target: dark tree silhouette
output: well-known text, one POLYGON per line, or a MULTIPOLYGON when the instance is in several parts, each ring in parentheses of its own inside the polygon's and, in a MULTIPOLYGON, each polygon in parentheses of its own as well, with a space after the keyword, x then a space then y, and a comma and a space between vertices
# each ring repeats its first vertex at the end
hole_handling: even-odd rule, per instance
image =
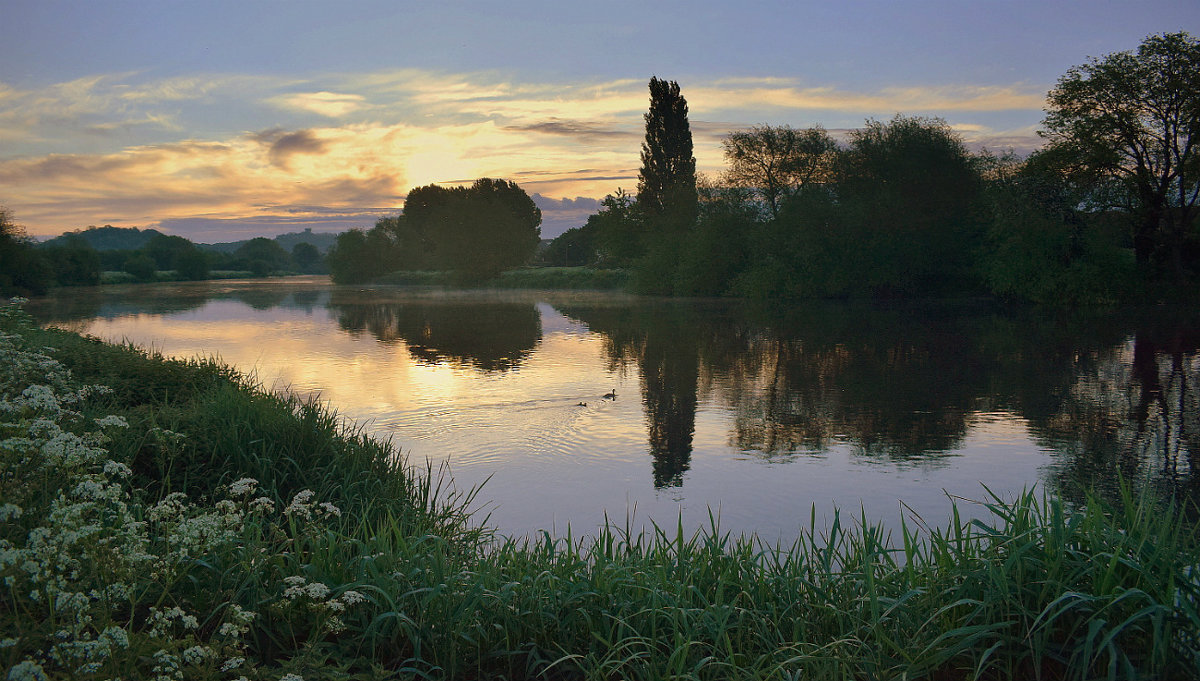
POLYGON ((729 134, 723 142, 724 154, 729 166, 725 177, 731 185, 749 188, 762 202, 771 218, 777 218, 783 202, 806 187, 829 179, 833 169, 838 145, 821 126, 800 130, 785 126, 758 126, 729 134))
POLYGON ((676 229, 690 227, 697 214, 697 196, 692 137, 688 120, 688 107, 677 82, 652 78, 649 82, 651 98, 649 111, 645 115, 645 139, 642 148, 637 200, 642 210, 652 222, 657 221, 664 227, 676 229))
POLYGON ((1070 69, 1049 94, 1044 136, 1063 152, 1067 167, 1097 188, 1120 187, 1117 200, 1133 219, 1133 245, 1139 266, 1155 266, 1181 278, 1185 272, 1185 242, 1200 209, 1200 73, 1200 41, 1185 32, 1149 36, 1135 51, 1114 53, 1070 69))

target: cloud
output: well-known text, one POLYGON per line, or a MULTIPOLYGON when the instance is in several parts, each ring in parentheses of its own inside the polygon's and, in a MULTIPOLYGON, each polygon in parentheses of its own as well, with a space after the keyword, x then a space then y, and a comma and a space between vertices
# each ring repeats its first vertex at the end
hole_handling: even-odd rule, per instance
POLYGON ((618 138, 627 138, 641 139, 641 133, 635 129, 614 127, 610 124, 589 121, 567 120, 556 118, 552 118, 547 120, 533 123, 505 126, 505 130, 517 132, 527 132, 576 138, 582 141, 593 142, 618 138))
POLYGON ((777 83, 767 86, 746 87, 735 84, 693 87, 685 94, 692 110, 707 111, 762 109, 820 110, 859 113, 878 116, 898 112, 921 114, 945 112, 964 112, 1030 110, 1040 111, 1045 101, 1045 89, 1016 86, 940 86, 897 88, 884 88, 874 92, 852 92, 829 87, 802 87, 777 83))
POLYGON ((319 92, 301 93, 277 96, 268 100, 278 106, 312 112, 330 118, 340 118, 364 108, 367 100, 363 95, 351 94, 342 94, 324 91, 319 92))
POLYGON ((288 168, 288 159, 295 154, 323 154, 326 149, 326 144, 315 136, 310 130, 302 130, 292 133, 281 134, 271 143, 269 153, 272 163, 284 168, 288 168))
POLYGON ((594 198, 578 196, 574 198, 565 197, 558 199, 551 198, 538 193, 532 193, 531 197, 542 212, 541 238, 554 238, 571 228, 582 226, 590 215, 598 211, 600 207, 600 201, 594 198))
MULTIPOLYGON (((447 73, 416 68, 373 72, 285 77, 226 74, 150 79, 139 73, 106 74, 30 89, 0 82, 0 180, 5 204, 37 235, 94 224, 146 225, 194 218, 266 225, 271 219, 310 220, 397 210, 406 191, 414 186, 483 177, 505 177, 526 186, 546 215, 546 233, 583 223, 599 196, 635 186, 648 92, 643 78, 566 83, 520 81, 498 72, 447 73)), ((1020 154, 1041 145, 1032 128, 1041 115, 1043 89, 1017 84, 1003 86, 935 85, 860 92, 769 76, 701 81, 685 85, 699 171, 718 174, 724 166, 720 142, 729 131, 768 121, 804 126, 825 120, 833 134, 870 116, 888 118, 895 112, 945 117, 973 148, 1015 148, 1020 154), (1000 119, 1017 121, 1009 126, 995 124, 1000 119)))
POLYGON ((594 212, 600 208, 600 200, 588 197, 582 197, 554 199, 535 192, 530 197, 540 209, 544 211, 563 210, 585 210, 594 212))

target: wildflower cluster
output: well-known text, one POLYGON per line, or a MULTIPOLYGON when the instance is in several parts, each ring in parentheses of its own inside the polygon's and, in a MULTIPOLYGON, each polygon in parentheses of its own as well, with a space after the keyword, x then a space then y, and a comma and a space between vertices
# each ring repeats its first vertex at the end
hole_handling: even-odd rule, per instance
MULTIPOLYGON (((149 504, 134 486, 129 462, 116 460, 106 446, 114 430, 131 428, 128 419, 119 415, 85 416, 107 390, 99 386, 79 386, 65 367, 50 356, 51 348, 31 347, 19 330, 29 322, 11 305, 0 305, 0 318, 18 333, 0 332, 0 584, 0 679, 80 678, 148 678, 163 681, 186 678, 241 679, 254 668, 248 640, 258 614, 233 602, 234 594, 197 587, 200 561, 235 557, 263 533, 254 519, 274 512, 274 501, 254 494, 258 483, 246 477, 230 485, 225 499, 209 504, 196 503, 177 491, 149 504)), ((177 447, 184 435, 152 427, 145 436, 164 447, 177 447)), ((354 602, 344 594, 324 607, 331 612, 354 602)))

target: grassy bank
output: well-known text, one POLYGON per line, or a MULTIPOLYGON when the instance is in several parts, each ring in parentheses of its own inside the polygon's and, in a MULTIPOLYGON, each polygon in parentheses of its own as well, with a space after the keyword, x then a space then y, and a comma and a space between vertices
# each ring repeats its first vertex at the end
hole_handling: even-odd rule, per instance
POLYGON ((178 362, 58 331, 37 329, 21 311, 7 306, 0 315, 0 524, 0 660, 9 678, 283 679, 291 678, 826 679, 1184 678, 1200 661, 1200 573, 1197 530, 1169 505, 1130 499, 1117 509, 1095 502, 1076 512, 1031 493, 1010 501, 992 500, 990 522, 968 524, 952 517, 944 529, 872 527, 846 519, 811 524, 793 546, 773 547, 712 529, 690 536, 678 528, 644 535, 616 527, 588 540, 543 536, 520 541, 498 540, 470 523, 471 494, 457 493, 435 470, 407 468, 388 445, 359 435, 322 406, 266 393, 228 368, 211 361, 178 362))

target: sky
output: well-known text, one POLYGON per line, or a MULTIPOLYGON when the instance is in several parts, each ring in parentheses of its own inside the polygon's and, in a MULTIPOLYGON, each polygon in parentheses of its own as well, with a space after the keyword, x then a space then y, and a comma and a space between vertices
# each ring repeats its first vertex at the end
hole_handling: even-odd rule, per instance
POLYGON ((823 126, 835 135, 898 114, 942 117, 973 148, 1026 153, 1036 148, 1045 95, 1070 67, 1113 52, 1134 49, 1147 35, 1184 30, 1200 35, 1200 0, 881 0, 809 1, 575 2, 200 0, 0 0, 0 202, 31 235, 46 236, 97 225, 150 227, 209 243, 313 229, 328 232, 373 225, 379 217, 399 213, 408 189, 432 183, 466 184, 481 176, 515 180, 543 210, 544 238, 582 224, 607 194, 636 188, 650 76, 677 81, 687 102, 699 171, 716 180, 724 167, 720 141, 731 131, 757 125, 823 126))

